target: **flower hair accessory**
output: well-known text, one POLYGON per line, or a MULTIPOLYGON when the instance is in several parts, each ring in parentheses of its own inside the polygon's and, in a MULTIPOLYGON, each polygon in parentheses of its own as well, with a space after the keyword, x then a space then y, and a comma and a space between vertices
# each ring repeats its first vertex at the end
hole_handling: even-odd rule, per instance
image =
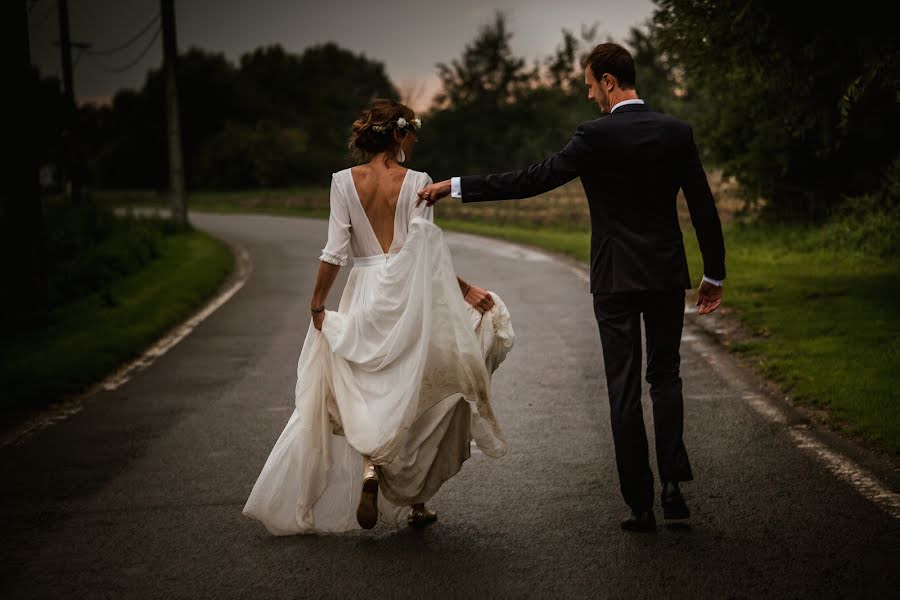
POLYGON ((404 117, 400 117, 395 121, 390 121, 381 125, 374 125, 373 129, 378 132, 384 132, 396 125, 397 129, 404 129, 410 126, 415 130, 421 129, 421 119, 417 118, 407 121, 404 117))

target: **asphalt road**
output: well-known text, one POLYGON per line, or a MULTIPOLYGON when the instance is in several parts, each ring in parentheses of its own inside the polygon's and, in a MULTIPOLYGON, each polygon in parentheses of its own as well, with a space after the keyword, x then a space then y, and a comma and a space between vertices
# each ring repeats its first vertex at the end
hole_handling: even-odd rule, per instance
MULTIPOLYGON (((0 450, 2 520, 0 598, 535 597, 770 598, 895 597, 900 586, 900 522, 860 495, 795 443, 788 427, 763 417, 748 399, 748 386, 709 364, 728 357, 689 330, 683 342, 683 374, 686 399, 686 441, 697 479, 683 488, 694 513, 690 529, 660 529, 656 535, 630 534, 618 529, 625 510, 618 491, 598 334, 586 282, 563 263, 517 246, 447 233, 459 275, 499 293, 511 310, 517 345, 494 377, 495 406, 509 440, 510 454, 496 461, 477 453, 431 502, 441 519, 426 531, 385 527, 346 535, 274 537, 240 512, 259 470, 292 411, 296 363, 308 323, 307 305, 326 228, 326 222, 278 217, 195 214, 193 223, 249 250, 254 269, 245 287, 179 344, 117 390, 92 396, 81 412, 0 450)), ((335 306, 345 279, 341 276, 328 303, 335 306)))

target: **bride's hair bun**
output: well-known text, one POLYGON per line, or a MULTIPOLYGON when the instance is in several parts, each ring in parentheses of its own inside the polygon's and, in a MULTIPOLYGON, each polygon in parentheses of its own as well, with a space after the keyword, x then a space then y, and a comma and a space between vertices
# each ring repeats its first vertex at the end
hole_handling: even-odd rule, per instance
POLYGON ((415 117, 414 111, 400 102, 386 99, 376 99, 363 111, 358 119, 353 123, 349 143, 350 150, 359 162, 366 162, 373 156, 381 152, 388 151, 396 152, 399 148, 399 144, 394 135, 395 127, 391 127, 390 123, 394 123, 401 117, 411 122, 415 117))

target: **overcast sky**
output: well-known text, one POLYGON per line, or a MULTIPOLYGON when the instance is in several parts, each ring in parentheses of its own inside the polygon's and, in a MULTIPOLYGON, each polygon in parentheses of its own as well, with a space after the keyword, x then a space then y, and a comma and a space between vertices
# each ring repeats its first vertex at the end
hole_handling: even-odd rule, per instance
MULTIPOLYGON (((560 43, 562 27, 579 33, 581 26, 597 24, 600 38, 623 39, 631 26, 639 25, 651 16, 654 6, 651 0, 449 0, 440 2, 428 0, 340 0, 311 2, 303 0, 176 0, 176 18, 179 49, 184 50, 191 46, 222 52, 233 62, 243 53, 265 45, 280 44, 288 50, 298 53, 310 45, 330 41, 384 63, 389 76, 402 89, 417 90, 416 105, 426 103, 437 86, 435 63, 456 59, 481 26, 490 22, 497 10, 505 12, 513 35, 513 52, 530 60, 548 55, 560 43)), ((159 12, 159 0, 69 0, 71 41, 91 43, 94 50, 112 49, 129 40, 159 12)), ((140 88, 147 71, 161 63, 161 38, 149 44, 157 27, 153 26, 136 42, 120 52, 102 56, 82 55, 75 69, 75 93, 81 100, 111 97, 120 87, 140 88), (130 65, 149 46, 147 54, 132 67, 121 73, 108 72, 130 65)), ((57 0, 39 0, 29 4, 32 61, 47 75, 59 74, 57 0)))

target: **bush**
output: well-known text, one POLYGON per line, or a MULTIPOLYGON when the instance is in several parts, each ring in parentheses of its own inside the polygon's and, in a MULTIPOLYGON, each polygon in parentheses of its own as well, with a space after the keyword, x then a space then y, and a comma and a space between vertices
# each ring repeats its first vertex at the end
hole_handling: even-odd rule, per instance
POLYGON ((159 256, 161 239, 165 236, 181 231, 181 227, 168 220, 152 217, 116 216, 108 206, 89 203, 82 207, 74 207, 64 198, 53 198, 44 203, 48 299, 47 305, 49 309, 70 303, 93 293, 101 293, 116 281, 136 271, 159 256))
POLYGON ((261 120, 251 127, 232 121, 227 122, 222 132, 218 133, 203 144, 195 159, 194 178, 193 184, 213 189, 238 189, 283 186, 297 183, 308 158, 308 136, 302 129, 280 126, 273 121, 261 120))
POLYGON ((857 251, 867 254, 886 258, 900 256, 900 158, 897 158, 888 170, 881 187, 871 194, 849 198, 835 211, 832 219, 822 230, 822 242, 824 246, 839 249, 857 251))

